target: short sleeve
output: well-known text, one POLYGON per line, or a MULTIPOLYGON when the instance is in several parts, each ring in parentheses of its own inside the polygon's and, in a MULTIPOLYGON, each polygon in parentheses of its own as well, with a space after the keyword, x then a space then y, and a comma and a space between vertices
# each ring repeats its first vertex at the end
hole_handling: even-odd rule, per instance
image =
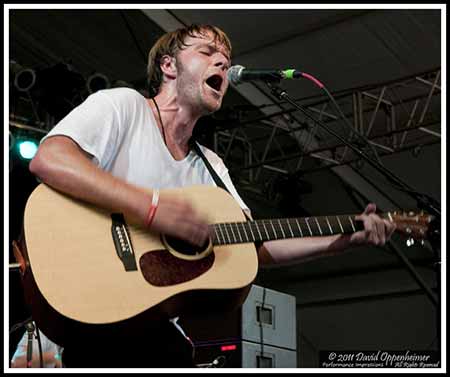
POLYGON ((111 98, 101 91, 91 95, 81 104, 75 108, 58 123, 41 141, 41 143, 46 139, 53 136, 60 135, 66 136, 70 138, 79 145, 81 149, 94 156, 94 162, 103 169, 113 157, 115 152, 118 147, 121 131, 121 119, 117 108, 111 98))

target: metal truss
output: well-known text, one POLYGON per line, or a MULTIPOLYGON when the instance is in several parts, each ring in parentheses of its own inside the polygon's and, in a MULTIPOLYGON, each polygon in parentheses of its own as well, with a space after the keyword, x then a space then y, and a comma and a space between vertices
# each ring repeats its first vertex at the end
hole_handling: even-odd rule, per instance
MULTIPOLYGON (((324 95, 299 99, 295 101, 302 106, 314 117, 382 163, 382 157, 410 150, 414 153, 419 153, 422 146, 440 143, 441 101, 440 68, 431 71, 386 83, 341 91, 333 94, 333 100, 324 95)), ((237 185, 245 189, 262 195, 268 183, 281 176, 289 177, 322 169, 330 169, 337 166, 362 163, 357 155, 346 146, 342 145, 322 128, 296 110, 287 108, 279 103, 281 111, 251 119, 240 117, 237 125, 233 128, 217 128, 214 134, 213 148, 226 163, 237 185)), ((10 103, 10 126, 15 122, 47 131, 51 129, 56 122, 54 116, 48 113, 28 91, 21 89, 13 93, 10 103)), ((74 106, 83 99, 74 101, 74 106)), ((14 133, 19 129, 14 126, 14 133)))
MULTIPOLYGON (((334 100, 324 96, 302 99, 296 101, 317 119, 382 163, 382 157, 399 153, 409 149, 418 154, 421 147, 440 143, 441 102, 440 69, 387 83, 342 91, 333 95, 334 100)), ((253 191, 262 192, 262 188, 267 181, 281 174, 288 175, 303 174, 320 169, 329 169, 333 167, 353 163, 361 164, 360 158, 348 147, 341 144, 325 130, 293 109, 289 109, 256 119, 243 121, 236 128, 217 131, 214 136, 214 149, 222 157, 237 181, 238 185, 248 188, 252 186, 253 191)))

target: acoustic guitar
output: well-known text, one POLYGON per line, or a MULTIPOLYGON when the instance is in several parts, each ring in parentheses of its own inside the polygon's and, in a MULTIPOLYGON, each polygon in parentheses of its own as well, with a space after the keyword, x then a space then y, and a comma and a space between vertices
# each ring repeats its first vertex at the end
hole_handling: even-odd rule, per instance
MULTIPOLYGON (((14 243, 15 256, 20 264, 26 300, 31 308, 33 319, 49 339, 62 346, 77 337, 81 339, 88 334, 128 333, 156 325, 158 321, 181 315, 205 315, 238 308, 244 301, 257 273, 258 263, 254 242, 278 239, 350 233, 362 228, 362 223, 355 220, 355 215, 326 216, 247 221, 240 207, 230 194, 220 188, 208 186, 196 186, 180 189, 165 190, 166 194, 188 198, 196 208, 208 215, 210 222, 210 243, 200 249, 172 238, 146 230, 129 221, 121 213, 111 213, 58 192, 44 184, 40 184, 31 194, 25 207, 23 235, 19 244, 14 243)), ((396 229, 412 237, 424 239, 432 217, 425 214, 392 212, 380 215, 396 223, 396 229)))

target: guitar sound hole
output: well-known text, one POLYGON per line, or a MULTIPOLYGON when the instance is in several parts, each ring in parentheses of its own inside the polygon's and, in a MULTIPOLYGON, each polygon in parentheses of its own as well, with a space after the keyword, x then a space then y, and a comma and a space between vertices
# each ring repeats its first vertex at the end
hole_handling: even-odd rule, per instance
POLYGON ((205 244, 202 246, 197 246, 183 240, 173 237, 169 236, 165 236, 166 240, 169 246, 173 248, 175 250, 182 254, 193 256, 199 254, 207 249, 209 243, 208 239, 205 244))

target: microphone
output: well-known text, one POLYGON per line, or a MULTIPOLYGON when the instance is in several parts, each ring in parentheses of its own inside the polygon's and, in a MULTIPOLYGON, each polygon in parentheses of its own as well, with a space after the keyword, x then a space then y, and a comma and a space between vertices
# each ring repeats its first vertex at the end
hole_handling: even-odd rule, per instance
POLYGON ((284 79, 297 79, 302 77, 302 72, 298 71, 294 69, 280 70, 264 69, 263 70, 257 69, 248 69, 240 65, 234 65, 228 69, 227 73, 228 81, 235 85, 238 85, 244 82, 259 80, 269 82, 278 82, 284 79))
POLYGON ((27 359, 26 365, 27 369, 32 367, 33 347, 33 338, 35 327, 32 321, 30 321, 25 324, 26 329, 28 333, 27 350, 27 354, 26 361, 27 359))

